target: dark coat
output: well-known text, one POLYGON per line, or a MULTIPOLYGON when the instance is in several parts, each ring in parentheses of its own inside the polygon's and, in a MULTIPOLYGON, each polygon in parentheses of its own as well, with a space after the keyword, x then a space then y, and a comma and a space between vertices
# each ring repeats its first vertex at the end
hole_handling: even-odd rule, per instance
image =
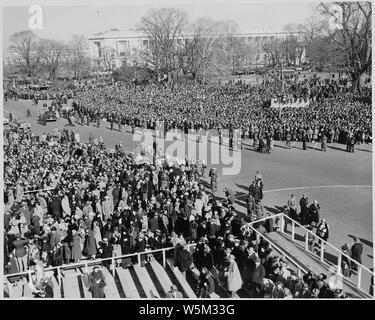
POLYGON ((93 232, 94 231, 90 230, 87 235, 85 241, 85 245, 84 250, 87 255, 92 256, 96 255, 97 252, 96 247, 96 242, 94 237, 93 232))
POLYGON ((252 283, 257 283, 261 285, 263 285, 263 280, 265 276, 265 270, 263 265, 261 264, 254 269, 252 276, 252 283))
POLYGON ((181 248, 179 248, 177 252, 175 257, 175 261, 174 265, 178 267, 181 272, 184 272, 191 268, 190 267, 193 261, 192 254, 191 256, 190 252, 185 249, 181 248))
POLYGON ((353 259, 360 263, 362 263, 361 256, 363 250, 363 246, 362 243, 356 243, 351 247, 352 257, 353 259))
POLYGON ((58 197, 54 197, 51 202, 50 206, 51 210, 51 213, 54 218, 58 218, 62 217, 61 203, 61 199, 58 197))

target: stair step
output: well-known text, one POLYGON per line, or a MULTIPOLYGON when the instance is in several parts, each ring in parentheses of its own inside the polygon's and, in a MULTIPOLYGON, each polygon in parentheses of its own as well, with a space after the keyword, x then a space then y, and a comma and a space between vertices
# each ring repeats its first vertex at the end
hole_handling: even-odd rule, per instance
POLYGON ((73 272, 75 273, 71 272, 68 273, 64 272, 65 277, 62 277, 64 296, 64 298, 73 299, 80 299, 81 297, 78 280, 78 275, 76 271, 73 272))
POLYGON ((165 293, 165 296, 171 289, 171 287, 173 284, 171 280, 163 267, 155 260, 152 260, 150 264, 158 279, 165 293))
POLYGON ((112 275, 108 270, 107 268, 102 268, 101 270, 105 278, 106 285, 104 288, 105 297, 108 299, 120 299, 120 295, 117 288, 115 281, 112 275))
POLYGON ((51 277, 52 285, 53 283, 53 288, 54 298, 56 298, 60 299, 61 297, 61 288, 58 283, 55 277, 53 277, 55 276, 51 277))
POLYGON ((120 267, 116 269, 119 278, 124 291, 126 296, 126 298, 140 298, 139 292, 138 291, 135 285, 131 275, 128 269, 124 269, 120 267))
POLYGON ((186 280, 182 274, 179 270, 175 270, 174 265, 173 259, 172 258, 168 258, 167 261, 168 264, 174 274, 185 292, 189 299, 190 298, 197 298, 196 294, 195 293, 186 280))
POLYGON ((148 298, 158 298, 160 297, 156 288, 151 278, 148 273, 146 268, 138 265, 134 265, 134 269, 139 279, 147 297, 148 298))
POLYGON ((23 288, 23 297, 28 298, 33 298, 33 295, 28 283, 24 283, 23 288))

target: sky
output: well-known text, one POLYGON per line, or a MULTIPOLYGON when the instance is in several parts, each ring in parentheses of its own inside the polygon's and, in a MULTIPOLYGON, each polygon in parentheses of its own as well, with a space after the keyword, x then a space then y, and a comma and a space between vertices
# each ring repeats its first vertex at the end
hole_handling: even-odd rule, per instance
POLYGON ((260 2, 241 0, 192 0, 188 1, 184 0, 177 1, 165 0, 152 1, 142 0, 122 0, 121 5, 116 0, 108 1, 100 0, 94 1, 94 4, 88 5, 88 1, 80 0, 78 6, 71 1, 44 1, 32 2, 14 0, 2 9, 3 19, 3 38, 4 48, 8 46, 10 37, 13 33, 29 29, 28 22, 31 16, 28 12, 30 5, 37 3, 41 4, 43 11, 43 25, 42 30, 34 31, 39 37, 67 41, 76 33, 88 37, 100 32, 115 28, 125 31, 132 29, 149 10, 153 8, 172 7, 184 10, 187 14, 190 22, 202 17, 207 17, 213 20, 224 20, 231 19, 237 22, 242 32, 248 32, 261 29, 281 30, 283 26, 290 22, 301 23, 313 14, 314 8, 318 3, 304 2, 284 2, 275 0, 271 2, 266 1, 260 2))

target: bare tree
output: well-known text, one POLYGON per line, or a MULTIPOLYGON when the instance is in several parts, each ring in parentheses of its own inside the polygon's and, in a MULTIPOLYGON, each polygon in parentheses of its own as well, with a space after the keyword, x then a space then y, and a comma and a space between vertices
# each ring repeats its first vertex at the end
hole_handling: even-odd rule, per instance
POLYGON ((354 90, 360 89, 360 79, 363 74, 370 70, 372 62, 372 4, 369 2, 335 2, 333 3, 322 3, 318 6, 318 10, 332 22, 327 24, 325 30, 327 34, 340 49, 345 53, 346 63, 346 67, 351 77, 354 90))
POLYGON ((29 77, 35 75, 40 67, 41 53, 41 48, 38 44, 39 40, 35 34, 31 31, 22 31, 12 35, 10 38, 10 46, 9 50, 10 56, 12 63, 18 70, 22 74, 29 77))
POLYGON ((185 46, 182 55, 182 65, 184 69, 192 74, 194 79, 199 79, 204 82, 206 79, 208 71, 212 66, 214 53, 215 49, 218 45, 221 32, 221 23, 205 18, 200 18, 193 23, 187 31, 190 35, 186 39, 184 44, 185 46))
POLYGON ((282 61, 283 57, 282 40, 283 39, 274 38, 264 41, 261 45, 261 47, 264 52, 267 56, 267 59, 269 66, 274 67, 279 66, 282 61))
POLYGON ((73 74, 74 78, 80 78, 85 70, 89 69, 89 62, 87 54, 87 42, 84 36, 74 35, 72 40, 69 45, 69 49, 67 51, 68 58, 67 56, 66 62, 69 64, 68 68, 73 74))
POLYGON ((102 49, 102 59, 104 66, 104 67, 107 71, 113 69, 112 66, 112 62, 115 57, 115 49, 109 46, 104 46, 102 49))
POLYGON ((171 80, 172 74, 177 68, 176 64, 177 44, 178 37, 182 34, 183 29, 187 22, 187 17, 185 12, 171 8, 164 8, 157 10, 153 9, 148 12, 146 16, 142 17, 141 21, 137 27, 137 30, 143 33, 149 40, 149 47, 147 51, 148 59, 154 65, 159 77, 161 72, 163 71, 168 74, 169 81, 171 80))
POLYGON ((41 53, 41 63, 43 71, 47 72, 47 76, 50 80, 54 80, 56 78, 58 69, 62 62, 62 57, 64 50, 64 46, 62 42, 46 39, 41 39, 39 44, 41 53))

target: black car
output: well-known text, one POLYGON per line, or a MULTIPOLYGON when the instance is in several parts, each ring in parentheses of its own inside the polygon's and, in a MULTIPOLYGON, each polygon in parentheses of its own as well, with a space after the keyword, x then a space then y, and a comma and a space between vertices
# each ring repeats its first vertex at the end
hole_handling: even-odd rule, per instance
POLYGON ((53 121, 57 121, 56 113, 53 111, 48 111, 43 114, 43 120, 47 122, 53 121))

